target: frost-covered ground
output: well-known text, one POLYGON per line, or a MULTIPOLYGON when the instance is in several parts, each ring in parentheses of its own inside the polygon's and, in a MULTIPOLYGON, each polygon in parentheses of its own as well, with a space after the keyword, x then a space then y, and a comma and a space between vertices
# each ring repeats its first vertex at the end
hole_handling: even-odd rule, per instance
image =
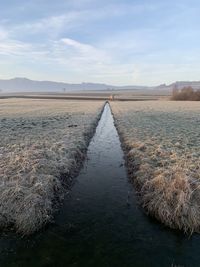
POLYGON ((113 102, 111 105, 117 127, 127 155, 128 170, 138 189, 142 204, 146 211, 170 227, 184 230, 186 232, 200 231, 200 103, 196 102, 155 101, 142 102, 113 102))
POLYGON ((63 196, 64 189, 62 183, 68 183, 84 158, 87 146, 95 128, 104 103, 100 101, 76 101, 52 100, 4 99, 6 100, 0 100, 0 227, 11 227, 18 232, 25 234, 29 234, 40 228, 47 222, 51 220, 53 211, 63 196))

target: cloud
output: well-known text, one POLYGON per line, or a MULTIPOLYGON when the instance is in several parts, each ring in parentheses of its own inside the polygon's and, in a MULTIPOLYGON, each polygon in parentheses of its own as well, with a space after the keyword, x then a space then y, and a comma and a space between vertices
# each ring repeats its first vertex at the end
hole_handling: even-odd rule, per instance
POLYGON ((36 21, 29 22, 17 25, 13 27, 12 28, 13 34, 20 32, 26 34, 31 35, 38 34, 42 33, 46 35, 54 36, 56 37, 62 30, 66 30, 71 28, 75 26, 74 24, 77 20, 79 17, 79 12, 71 12, 66 15, 64 15, 52 16, 36 20, 36 21))
POLYGON ((0 27, 0 40, 4 40, 4 39, 8 38, 8 32, 4 29, 0 27))
POLYGON ((98 63, 107 62, 109 61, 109 55, 106 54, 106 52, 91 45, 79 42, 75 40, 68 38, 63 38, 57 43, 63 48, 65 48, 61 51, 66 52, 71 52, 71 57, 72 61, 73 59, 77 60, 78 59, 83 62, 94 63, 94 62, 98 63))
MULTIPOLYGON (((95 0, 92 5, 92 1, 88 0, 83 0, 78 4, 76 4, 71 1, 70 2, 76 8, 72 9, 70 8, 66 9, 66 7, 63 3, 63 11, 61 5, 60 13, 55 15, 45 10, 44 11, 45 16, 40 17, 35 19, 31 18, 24 21, 13 23, 12 19, 8 24, 14 36, 33 35, 42 34, 47 37, 55 38, 70 31, 75 30, 79 30, 83 31, 87 28, 88 29, 95 30, 95 25, 93 26, 94 23, 103 22, 103 26, 107 23, 112 25, 113 29, 118 26, 117 19, 127 17, 133 19, 129 16, 140 16, 143 12, 155 10, 158 6, 147 3, 134 4, 120 3, 116 4, 113 2, 105 4, 98 5, 95 0), (97 5, 94 5, 95 1, 97 5)), ((29 4, 28 6, 30 9, 31 7, 29 4)), ((50 7, 46 7, 47 10, 50 7)), ((43 9, 45 7, 42 5, 43 9)))
POLYGON ((23 74, 29 77, 46 75, 45 78, 58 77, 62 80, 75 82, 84 80, 85 81, 116 83, 120 84, 125 83, 152 84, 170 81, 177 75, 177 79, 197 76, 200 57, 198 18, 199 8, 189 6, 185 0, 176 2, 164 2, 156 0, 150 1, 111 0, 107 1, 88 0, 72 1, 60 1, 44 0, 26 1, 22 0, 19 5, 13 4, 11 8, 7 3, 1 7, 0 34, 0 56, 1 74, 6 63, 8 74, 13 69, 20 75, 21 71, 19 64, 23 67, 23 74))

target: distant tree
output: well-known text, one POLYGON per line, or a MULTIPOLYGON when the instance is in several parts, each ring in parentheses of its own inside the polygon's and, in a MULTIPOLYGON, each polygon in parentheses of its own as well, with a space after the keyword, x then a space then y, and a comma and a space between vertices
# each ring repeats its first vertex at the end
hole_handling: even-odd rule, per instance
POLYGON ((186 86, 188 87, 184 87, 180 90, 176 87, 174 87, 172 91, 172 95, 171 99, 174 100, 180 100, 184 101, 185 100, 196 101, 200 101, 200 89, 196 90, 195 90, 190 86, 186 86))
POLYGON ((179 90, 176 85, 175 85, 172 90, 172 97, 173 99, 176 98, 179 92, 179 90))

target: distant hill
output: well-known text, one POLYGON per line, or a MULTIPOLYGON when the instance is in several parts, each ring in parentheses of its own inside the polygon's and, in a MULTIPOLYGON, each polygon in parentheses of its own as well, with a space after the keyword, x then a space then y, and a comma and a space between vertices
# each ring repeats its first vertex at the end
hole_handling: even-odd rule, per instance
POLYGON ((174 83, 173 83, 170 85, 168 86, 172 88, 175 87, 178 89, 182 89, 181 88, 190 86, 191 87, 194 89, 200 89, 200 81, 178 81, 174 83))
POLYGON ((16 92, 14 93, 23 92, 67 92, 92 90, 96 91, 115 90, 123 90, 121 89, 128 90, 151 90, 171 92, 171 90, 175 85, 177 88, 181 88, 185 86, 191 86, 195 89, 200 88, 200 82, 186 82, 188 81, 182 82, 183 81, 173 83, 169 85, 162 84, 158 86, 151 87, 145 86, 135 86, 137 85, 129 86, 118 86, 96 83, 91 83, 71 84, 62 82, 42 81, 38 81, 32 80, 25 78, 13 78, 15 79, 4 80, 0 80, 0 93, 9 93, 16 92))
POLYGON ((5 93, 6 92, 58 92, 65 91, 82 90, 88 90, 92 89, 97 90, 106 90, 107 86, 104 84, 94 84, 90 83, 74 84, 70 84, 61 82, 43 81, 36 81, 25 78, 13 78, 15 79, 5 80, 0 80, 0 90, 5 93))
POLYGON ((99 90, 97 91, 106 90, 118 90, 122 89, 131 90, 148 89, 148 87, 146 86, 116 86, 104 84, 96 83, 91 83, 71 84, 62 82, 42 81, 38 81, 32 80, 25 78, 13 78, 15 79, 4 80, 0 80, 0 92, 5 93, 16 92, 63 92, 78 91, 95 90, 93 91, 99 90))

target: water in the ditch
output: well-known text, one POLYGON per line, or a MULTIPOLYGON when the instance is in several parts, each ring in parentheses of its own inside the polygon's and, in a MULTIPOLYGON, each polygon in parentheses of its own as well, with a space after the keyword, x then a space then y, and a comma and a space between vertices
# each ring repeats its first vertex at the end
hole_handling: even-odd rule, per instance
POLYGON ((69 195, 67 196, 59 214, 56 217, 56 223, 40 233, 33 236, 29 239, 20 239, 13 236, 5 236, 0 238, 0 266, 10 266, 31 267, 44 266, 109 267, 154 267, 189 266, 193 267, 200 266, 200 255, 199 253, 200 241, 199 235, 195 235, 189 239, 182 234, 168 229, 146 216, 138 206, 133 187, 129 182, 125 171, 123 155, 119 139, 108 103, 105 108, 95 134, 89 146, 87 155, 88 159, 85 163, 83 168, 76 180, 69 195))

